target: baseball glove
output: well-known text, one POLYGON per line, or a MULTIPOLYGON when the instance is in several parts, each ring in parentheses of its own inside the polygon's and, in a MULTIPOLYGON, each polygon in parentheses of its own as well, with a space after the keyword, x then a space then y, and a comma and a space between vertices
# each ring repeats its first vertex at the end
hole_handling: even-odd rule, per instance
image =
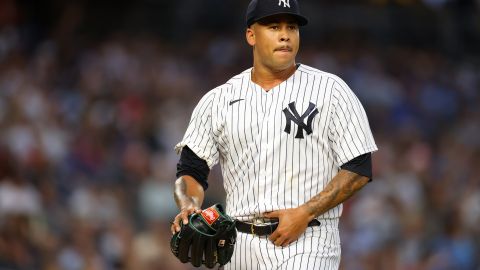
POLYGON ((221 204, 216 204, 204 210, 199 214, 195 213, 190 215, 188 224, 181 223, 181 230, 173 235, 170 243, 172 253, 183 263, 191 262, 192 266, 199 267, 203 264, 209 268, 213 268, 217 263, 221 266, 229 262, 233 254, 237 234, 234 220, 223 212, 224 210, 221 204))

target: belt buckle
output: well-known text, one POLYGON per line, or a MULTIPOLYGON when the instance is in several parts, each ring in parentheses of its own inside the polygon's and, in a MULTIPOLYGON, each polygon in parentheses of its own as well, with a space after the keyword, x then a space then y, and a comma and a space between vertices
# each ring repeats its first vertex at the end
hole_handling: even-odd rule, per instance
POLYGON ((258 218, 253 218, 252 222, 250 226, 250 231, 252 235, 258 235, 255 232, 255 226, 258 224, 262 224, 263 222, 263 220, 261 218, 257 217, 258 218))

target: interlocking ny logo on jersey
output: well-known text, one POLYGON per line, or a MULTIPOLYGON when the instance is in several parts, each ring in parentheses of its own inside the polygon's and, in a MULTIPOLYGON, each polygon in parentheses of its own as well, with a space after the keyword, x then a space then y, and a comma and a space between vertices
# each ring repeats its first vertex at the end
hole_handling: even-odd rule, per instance
POLYGON ((279 0, 278 6, 279 5, 280 7, 283 2, 283 7, 288 7, 290 8, 289 0, 279 0))
POLYGON ((318 109, 316 107, 314 103, 309 102, 309 106, 305 112, 300 116, 297 111, 295 106, 295 102, 291 102, 287 108, 283 109, 286 119, 286 125, 284 131, 289 134, 291 130, 291 124, 292 120, 296 125, 297 123, 298 129, 295 138, 299 138, 304 139, 303 131, 305 130, 308 136, 312 133, 312 122, 314 118, 318 113, 318 109), (304 120, 308 116, 307 122, 305 125, 304 120))

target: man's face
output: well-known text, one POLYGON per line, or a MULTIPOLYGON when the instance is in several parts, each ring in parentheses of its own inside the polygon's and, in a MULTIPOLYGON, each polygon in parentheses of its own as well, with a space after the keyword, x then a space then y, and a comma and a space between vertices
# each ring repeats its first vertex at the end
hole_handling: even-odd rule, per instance
POLYGON ((295 64, 295 59, 299 46, 299 28, 295 18, 289 15, 278 15, 269 17, 259 22, 253 24, 246 32, 247 42, 254 47, 254 61, 264 66, 273 70, 283 70, 295 64))

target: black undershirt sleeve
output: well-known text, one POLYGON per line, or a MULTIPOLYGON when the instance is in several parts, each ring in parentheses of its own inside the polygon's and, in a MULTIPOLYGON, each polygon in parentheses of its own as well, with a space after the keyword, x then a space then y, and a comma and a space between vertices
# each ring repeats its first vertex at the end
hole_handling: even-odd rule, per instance
POLYGON ((177 164, 177 170, 176 177, 178 178, 185 175, 188 175, 194 178, 203 188, 205 191, 208 187, 207 181, 210 170, 206 161, 197 156, 188 146, 183 146, 179 162, 177 164))
POLYGON ((341 166, 341 169, 347 170, 358 174, 369 178, 369 181, 372 181, 372 168, 371 153, 368 153, 361 155, 349 161, 341 166))

